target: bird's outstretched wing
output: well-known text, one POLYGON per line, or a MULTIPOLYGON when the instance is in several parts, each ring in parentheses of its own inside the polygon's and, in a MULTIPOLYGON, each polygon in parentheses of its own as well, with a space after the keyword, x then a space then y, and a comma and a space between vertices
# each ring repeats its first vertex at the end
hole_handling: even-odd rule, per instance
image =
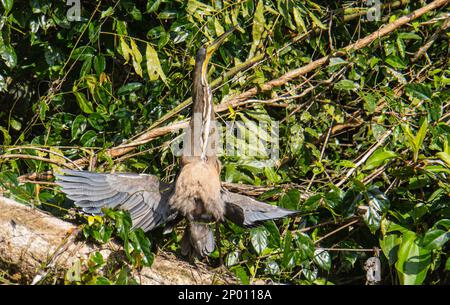
POLYGON ((171 191, 171 185, 160 182, 156 176, 143 174, 119 173, 110 174, 85 171, 64 170, 62 175, 55 175, 57 185, 61 186, 63 192, 87 213, 96 214, 101 213, 101 207, 117 208, 129 211, 132 219, 133 228, 141 228, 145 231, 151 230, 167 221, 174 216, 169 206, 168 201, 171 191))
POLYGON ((257 225, 264 221, 272 219, 276 219, 294 215, 300 212, 299 211, 289 210, 268 204, 255 200, 247 196, 223 190, 222 189, 221 196, 225 206, 225 217, 238 225, 245 227, 249 227, 257 225))

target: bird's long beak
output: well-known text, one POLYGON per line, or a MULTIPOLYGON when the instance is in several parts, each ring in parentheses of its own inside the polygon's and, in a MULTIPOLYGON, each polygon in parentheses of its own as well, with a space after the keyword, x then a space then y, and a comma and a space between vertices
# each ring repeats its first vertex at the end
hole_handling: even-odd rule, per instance
POLYGON ((220 36, 214 41, 212 43, 208 44, 205 46, 206 50, 206 61, 208 62, 210 58, 212 55, 226 39, 237 27, 238 26, 233 26, 232 28, 224 33, 220 36))

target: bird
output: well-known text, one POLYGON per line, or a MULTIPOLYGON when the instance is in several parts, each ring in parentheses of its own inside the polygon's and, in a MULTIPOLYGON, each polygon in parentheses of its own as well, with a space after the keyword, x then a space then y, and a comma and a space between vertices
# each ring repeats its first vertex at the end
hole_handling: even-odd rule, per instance
POLYGON ((156 175, 131 173, 100 173, 88 171, 65 169, 56 175, 56 183, 67 196, 71 200, 87 214, 97 215, 102 213, 102 208, 113 208, 129 211, 132 222, 132 229, 140 228, 147 232, 163 226, 167 232, 184 219, 186 224, 180 246, 182 255, 190 259, 206 257, 215 250, 215 242, 212 225, 228 220, 242 227, 252 227, 260 225, 265 221, 297 215, 299 211, 286 209, 259 201, 247 196, 229 191, 223 187, 220 179, 221 163, 217 156, 217 129, 214 124, 215 114, 211 88, 207 80, 208 64, 213 54, 234 30, 236 26, 219 36, 214 42, 204 44, 198 49, 195 59, 192 99, 193 103, 191 117, 185 136, 183 151, 180 160, 180 169, 173 183, 162 182, 156 175))

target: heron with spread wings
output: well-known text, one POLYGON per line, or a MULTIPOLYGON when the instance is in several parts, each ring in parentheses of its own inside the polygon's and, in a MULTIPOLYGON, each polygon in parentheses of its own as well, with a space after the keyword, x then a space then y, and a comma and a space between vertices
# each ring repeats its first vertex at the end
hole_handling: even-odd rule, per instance
POLYGON ((242 227, 255 226, 266 220, 282 218, 296 214, 298 212, 285 209, 258 201, 246 196, 228 191, 222 187, 220 179, 221 166, 216 154, 217 142, 217 131, 214 124, 215 116, 211 90, 207 80, 207 67, 212 54, 234 29, 233 27, 212 43, 202 46, 197 52, 194 71, 194 79, 192 95, 193 103, 192 115, 186 134, 187 144, 181 157, 180 170, 174 182, 169 184, 160 181, 155 175, 126 173, 98 173, 86 171, 64 170, 62 175, 56 175, 58 184, 71 200, 85 212, 92 214, 100 214, 103 207, 116 208, 129 211, 132 221, 133 228, 141 228, 147 232, 165 224, 169 229, 185 218, 187 225, 181 243, 181 253, 191 258, 208 256, 215 249, 215 242, 211 225, 228 220, 242 227))

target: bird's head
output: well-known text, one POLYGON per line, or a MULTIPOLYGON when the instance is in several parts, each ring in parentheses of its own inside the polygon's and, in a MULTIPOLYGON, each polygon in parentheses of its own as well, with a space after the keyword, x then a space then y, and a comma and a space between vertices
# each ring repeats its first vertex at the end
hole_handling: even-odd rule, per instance
POLYGON ((206 73, 208 64, 210 59, 214 53, 226 39, 236 28, 238 26, 235 26, 220 36, 214 41, 213 42, 204 44, 198 51, 196 57, 196 62, 197 64, 201 64, 202 70, 201 68, 202 73, 206 73))

